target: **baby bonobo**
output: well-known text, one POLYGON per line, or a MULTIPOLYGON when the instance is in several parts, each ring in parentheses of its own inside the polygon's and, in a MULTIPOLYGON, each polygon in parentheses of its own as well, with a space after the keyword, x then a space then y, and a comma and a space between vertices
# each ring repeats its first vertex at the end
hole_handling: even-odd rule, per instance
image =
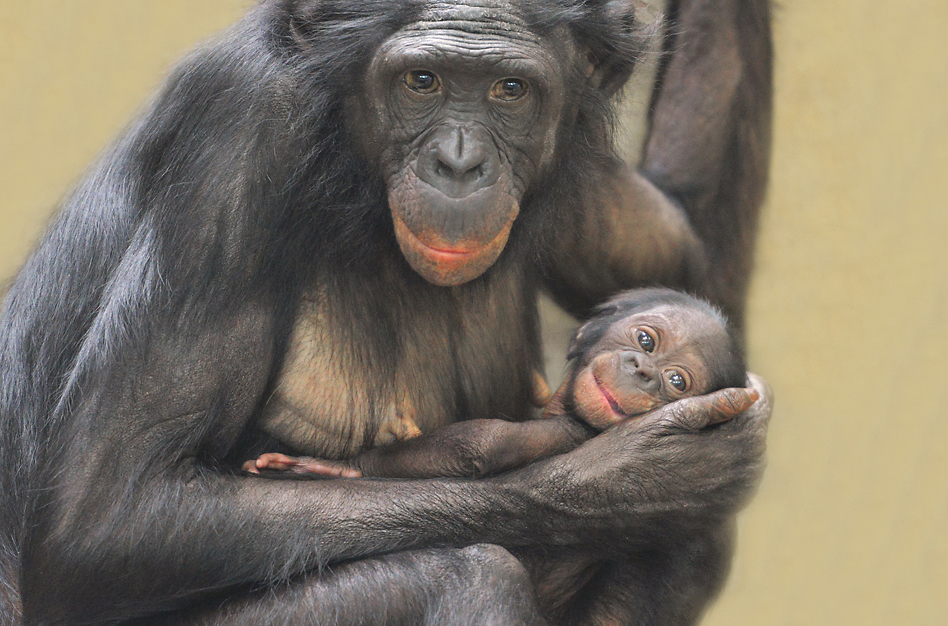
POLYGON ((402 478, 477 477, 508 471, 552 455, 570 451, 604 429, 678 399, 709 393, 726 387, 745 387, 746 375, 743 358, 723 316, 708 303, 676 291, 657 287, 623 292, 598 308, 594 316, 576 332, 568 352, 568 375, 545 408, 542 419, 514 422, 492 419, 478 419, 459 422, 422 436, 417 428, 403 429, 411 435, 387 445, 376 447, 345 461, 332 461, 270 453, 244 464, 244 469, 255 474, 266 469, 271 476, 280 471, 314 476, 402 478))

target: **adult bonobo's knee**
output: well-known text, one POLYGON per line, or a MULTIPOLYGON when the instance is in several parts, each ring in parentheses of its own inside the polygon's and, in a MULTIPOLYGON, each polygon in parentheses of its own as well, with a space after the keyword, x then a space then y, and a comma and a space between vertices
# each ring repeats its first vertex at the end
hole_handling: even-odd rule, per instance
MULTIPOLYGON (((495 624, 499 626, 545 626, 547 622, 543 618, 528 571, 516 556, 502 547, 491 544, 475 544, 460 551, 466 561, 467 574, 461 581, 461 585, 457 590, 460 604, 467 606, 465 613, 470 621, 458 620, 458 624, 495 624)), ((452 619, 459 619, 456 613, 451 619, 447 614, 440 617, 441 621, 432 621, 433 624, 447 624, 452 619)))

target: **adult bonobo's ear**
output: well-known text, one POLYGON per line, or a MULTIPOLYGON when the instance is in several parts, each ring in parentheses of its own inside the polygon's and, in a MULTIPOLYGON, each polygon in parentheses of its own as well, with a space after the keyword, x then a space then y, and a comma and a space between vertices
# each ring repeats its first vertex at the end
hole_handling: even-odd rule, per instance
POLYGON ((650 39, 655 36, 658 21, 652 24, 643 24, 636 20, 636 9, 644 7, 642 0, 609 0, 604 2, 590 3, 599 5, 594 10, 598 18, 589 22, 590 30, 594 29, 599 32, 582 33, 579 40, 587 45, 586 74, 591 84, 611 96, 618 92, 628 81, 636 64, 643 60, 648 51, 650 39))
POLYGON ((309 43, 310 31, 313 25, 319 21, 319 17, 324 4, 323 0, 284 0, 283 4, 285 13, 288 19, 288 35, 294 44, 302 48, 308 47, 309 43))
POLYGON ((287 24, 286 37, 301 49, 308 50, 316 39, 322 39, 331 43, 337 54, 342 56, 363 55, 367 46, 371 49, 399 27, 414 20, 421 7, 416 3, 405 3, 394 6, 391 0, 362 0, 356 3, 349 0, 282 0, 282 8, 287 24))

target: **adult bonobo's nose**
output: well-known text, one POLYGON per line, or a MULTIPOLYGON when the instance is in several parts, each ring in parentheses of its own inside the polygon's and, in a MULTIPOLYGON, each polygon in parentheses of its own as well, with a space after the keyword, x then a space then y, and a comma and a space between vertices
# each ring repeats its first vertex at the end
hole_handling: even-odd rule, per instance
POLYGON ((498 151, 489 133, 484 128, 477 126, 452 126, 439 127, 427 137, 419 157, 416 173, 422 180, 451 198, 463 198, 479 190, 497 182, 500 172, 498 151))
POLYGON ((652 361, 647 355, 636 351, 623 351, 619 353, 620 365, 623 372, 630 376, 636 387, 648 393, 653 394, 659 390, 661 383, 659 373, 652 361))

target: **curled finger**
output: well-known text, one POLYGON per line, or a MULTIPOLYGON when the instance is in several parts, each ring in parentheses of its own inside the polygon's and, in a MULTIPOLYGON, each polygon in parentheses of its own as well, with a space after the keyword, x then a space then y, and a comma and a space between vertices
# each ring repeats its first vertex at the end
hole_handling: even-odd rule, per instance
POLYGON ((759 399, 760 394, 755 388, 728 388, 710 394, 679 400, 657 411, 663 414, 662 418, 679 427, 690 430, 700 430, 708 426, 728 421, 747 410, 759 399))

